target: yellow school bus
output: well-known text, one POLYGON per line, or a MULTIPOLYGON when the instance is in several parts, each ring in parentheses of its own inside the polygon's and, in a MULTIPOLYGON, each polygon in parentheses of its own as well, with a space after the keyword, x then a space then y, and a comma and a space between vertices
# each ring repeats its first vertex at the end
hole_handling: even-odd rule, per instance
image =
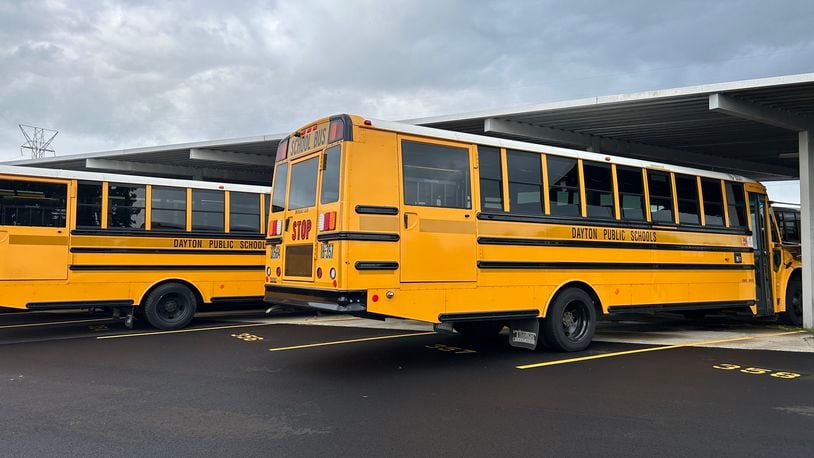
POLYGON ((511 345, 534 348, 540 343, 558 351, 580 351, 590 343, 598 315, 659 310, 691 313, 719 309, 742 309, 760 317, 787 314, 787 291, 800 281, 799 265, 784 258, 781 245, 772 240, 770 210, 764 186, 744 177, 561 148, 342 115, 319 120, 294 132, 280 143, 277 153, 268 231, 265 301, 374 317, 400 317, 434 323, 437 330, 480 336, 496 334, 509 325, 511 345))
POLYGON ((132 325, 135 310, 152 325, 161 329, 178 329, 189 323, 199 305, 206 303, 262 301, 263 290, 265 206, 270 188, 266 187, 7 166, 0 166, 0 306, 20 309, 39 310, 70 308, 110 308, 116 316, 127 316, 127 325, 132 325))

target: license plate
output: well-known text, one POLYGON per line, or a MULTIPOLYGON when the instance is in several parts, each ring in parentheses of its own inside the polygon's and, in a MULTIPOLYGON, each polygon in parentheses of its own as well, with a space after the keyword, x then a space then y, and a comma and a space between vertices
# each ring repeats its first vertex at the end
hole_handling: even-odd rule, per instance
POLYGON ((323 243, 325 244, 321 244, 320 249, 320 258, 325 259, 333 259, 334 249, 334 248, 333 244, 323 243))
POLYGON ((270 259, 279 259, 280 257, 280 247, 279 245, 275 245, 271 247, 270 259))

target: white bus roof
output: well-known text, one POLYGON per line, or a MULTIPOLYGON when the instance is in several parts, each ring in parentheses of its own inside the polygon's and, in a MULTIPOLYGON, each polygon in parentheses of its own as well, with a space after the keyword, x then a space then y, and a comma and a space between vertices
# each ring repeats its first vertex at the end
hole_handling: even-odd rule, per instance
POLYGON ((544 153, 573 158, 599 162, 609 162, 620 165, 652 169, 658 169, 683 174, 698 175, 704 177, 742 182, 750 182, 757 183, 757 181, 743 176, 716 172, 688 167, 669 165, 664 163, 628 158, 605 154, 558 147, 488 136, 471 134, 404 123, 378 120, 370 120, 373 128, 418 136, 434 138, 516 150, 544 153))
POLYGON ((233 191, 237 192, 270 193, 271 187, 202 181, 160 178, 108 173, 100 173, 68 170, 0 165, 0 175, 8 175, 45 178, 73 179, 85 181, 102 181, 127 184, 135 184, 203 189, 233 191))

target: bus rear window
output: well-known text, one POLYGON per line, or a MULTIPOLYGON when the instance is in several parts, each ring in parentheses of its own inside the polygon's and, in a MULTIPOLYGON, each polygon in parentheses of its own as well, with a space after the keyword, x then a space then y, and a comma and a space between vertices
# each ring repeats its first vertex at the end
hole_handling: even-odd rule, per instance
POLYGON ((282 163, 277 166, 274 173, 274 182, 272 198, 271 212, 274 213, 282 211, 285 209, 285 205, 286 187, 288 175, 288 163, 282 163))
POLYGON ((322 193, 320 203, 325 204, 338 201, 339 197, 340 172, 341 156, 341 146, 337 145, 330 148, 326 151, 324 158, 325 163, 322 176, 321 193, 322 193))
POLYGON ((316 157, 294 164, 291 173, 289 194, 288 209, 290 210, 313 207, 316 202, 316 191, 319 157, 316 157))

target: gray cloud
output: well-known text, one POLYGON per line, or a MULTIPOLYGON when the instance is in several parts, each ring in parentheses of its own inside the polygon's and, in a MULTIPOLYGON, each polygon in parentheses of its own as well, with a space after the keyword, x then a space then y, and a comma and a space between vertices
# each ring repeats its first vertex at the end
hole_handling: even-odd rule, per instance
POLYGON ((336 112, 353 112, 373 117, 397 119, 594 95, 814 71, 814 39, 810 24, 814 3, 805 0, 784 2, 743 1, 625 2, 574 1, 570 2, 379 1, 179 2, 149 1, 118 2, 0 1, 0 159, 16 158, 21 141, 17 121, 61 129, 55 146, 61 154, 153 144, 288 131, 312 119, 336 112))

